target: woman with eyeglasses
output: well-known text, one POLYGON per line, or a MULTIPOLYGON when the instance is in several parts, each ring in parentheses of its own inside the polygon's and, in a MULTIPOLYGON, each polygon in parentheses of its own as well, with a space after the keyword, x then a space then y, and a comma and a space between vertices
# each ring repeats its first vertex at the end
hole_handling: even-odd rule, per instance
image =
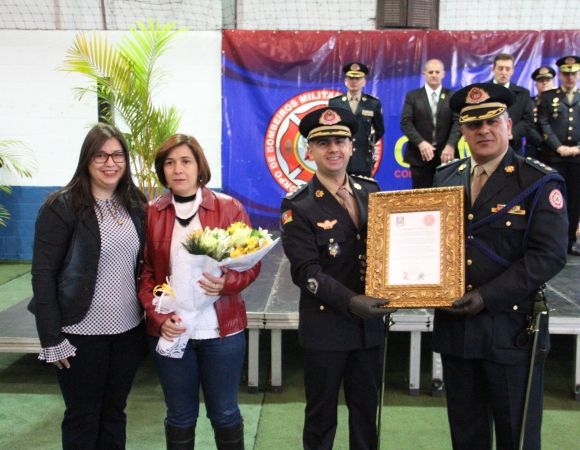
POLYGON ((137 297, 137 278, 145 234, 144 223, 145 198, 132 181, 127 144, 120 132, 108 124, 97 124, 88 132, 82 145, 76 171, 67 185, 51 195, 40 209, 36 222, 32 268, 33 298, 28 308, 34 313, 41 346, 39 359, 54 365, 66 408, 62 425, 62 449, 124 449, 126 437, 126 416, 124 411, 133 380, 146 348, 142 308, 137 297))

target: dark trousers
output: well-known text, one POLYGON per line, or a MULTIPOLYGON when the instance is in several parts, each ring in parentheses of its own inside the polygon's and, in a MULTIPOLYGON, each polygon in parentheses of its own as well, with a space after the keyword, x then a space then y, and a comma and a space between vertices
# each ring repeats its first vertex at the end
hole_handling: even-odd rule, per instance
POLYGON ((411 165, 412 189, 429 188, 433 187, 433 183, 434 177, 436 170, 436 163, 432 161, 424 166, 417 166, 411 165))
POLYGON ((550 165, 559 172, 565 180, 567 201, 567 208, 569 223, 569 230, 568 234, 569 240, 569 249, 573 246, 576 241, 576 232, 578 227, 578 223, 580 219, 580 164, 565 162, 554 162, 550 165))
MULTIPOLYGON (((497 450, 518 450, 528 372, 528 365, 503 365, 479 359, 465 359, 447 355, 442 355, 443 368, 447 401, 448 416, 451 430, 451 437, 454 450, 492 450, 493 430, 495 430, 497 450)), ((543 365, 539 363, 535 365, 534 381, 531 391, 527 420, 524 448, 528 450, 539 450, 541 446, 541 429, 543 402, 543 365)))
POLYGON ((305 450, 321 450, 332 449, 337 426, 337 410, 340 385, 344 383, 345 400, 349 413, 349 445, 351 450, 365 450, 376 449, 377 443, 376 417, 382 355, 382 348, 378 346, 373 348, 348 351, 327 351, 304 349, 304 380, 306 395, 305 419, 303 434, 303 445, 305 450))
POLYGON ((65 334, 69 341, 77 348, 76 356, 69 358, 70 369, 57 370, 57 376, 66 407, 62 424, 62 443, 63 449, 85 450, 100 449, 106 450, 124 449, 126 438, 126 416, 124 411, 135 374, 146 350, 145 330, 143 324, 124 333, 115 335, 81 335, 65 334))

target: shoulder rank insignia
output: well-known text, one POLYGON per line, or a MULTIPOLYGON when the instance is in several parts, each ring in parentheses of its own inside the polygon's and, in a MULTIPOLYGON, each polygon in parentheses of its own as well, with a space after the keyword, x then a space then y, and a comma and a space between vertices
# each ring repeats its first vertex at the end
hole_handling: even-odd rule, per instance
POLYGON ((525 161, 527 164, 544 173, 548 173, 553 171, 554 169, 544 163, 530 157, 525 157, 525 161))
POLYGON ((306 184, 303 184, 296 189, 287 193, 285 197, 287 198, 285 199, 292 199, 302 192, 303 190, 307 188, 308 184, 304 183, 306 184))
POLYGON ((315 196, 318 198, 322 198, 325 194, 323 190, 319 189, 315 191, 315 196))
MULTIPOLYGON (((356 178, 370 182, 374 183, 378 183, 378 182, 375 178, 369 177, 363 175, 355 174, 351 174, 350 177, 355 178, 356 178)), ((353 184, 354 186, 354 183, 353 184)), ((362 186, 361 187, 362 189, 362 186)))
POLYGON ((337 223, 337 219, 335 219, 331 221, 330 220, 326 220, 323 222, 317 222, 317 226, 325 230, 329 230, 333 228, 336 224, 337 223))
POLYGON ((504 171, 507 173, 513 173, 515 170, 515 166, 513 165, 509 165, 504 167, 504 171))
POLYGON ((293 221, 292 209, 291 211, 290 209, 283 212, 281 218, 282 225, 285 225, 293 221))

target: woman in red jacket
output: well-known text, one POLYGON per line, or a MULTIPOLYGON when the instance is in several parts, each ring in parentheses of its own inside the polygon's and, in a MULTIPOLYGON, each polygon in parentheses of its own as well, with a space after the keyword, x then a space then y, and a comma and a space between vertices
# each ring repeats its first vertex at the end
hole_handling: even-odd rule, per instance
POLYGON ((239 293, 259 275, 260 264, 244 272, 226 271, 217 277, 206 273, 199 279, 190 281, 199 284, 206 294, 220 297, 213 304, 206 302, 194 308, 194 325, 187 330, 181 323, 183 319, 175 313, 161 314, 155 311, 153 291, 154 286, 165 282, 167 276, 184 269, 179 263, 178 252, 186 251, 181 244, 192 231, 207 227, 226 228, 238 220, 249 224, 248 215, 240 202, 229 196, 213 192, 205 187, 211 176, 209 165, 197 140, 192 137, 177 134, 162 144, 156 155, 155 166, 159 180, 169 190, 149 204, 147 214, 147 240, 138 296, 146 311, 147 327, 154 349, 160 336, 171 341, 187 331, 189 340, 182 358, 172 358, 153 352, 167 407, 165 424, 167 449, 194 449, 195 428, 199 410, 199 387, 203 388, 207 415, 213 425, 217 449, 243 449, 243 420, 238 407, 237 395, 245 354, 246 343, 244 330, 247 324, 245 305, 239 293))

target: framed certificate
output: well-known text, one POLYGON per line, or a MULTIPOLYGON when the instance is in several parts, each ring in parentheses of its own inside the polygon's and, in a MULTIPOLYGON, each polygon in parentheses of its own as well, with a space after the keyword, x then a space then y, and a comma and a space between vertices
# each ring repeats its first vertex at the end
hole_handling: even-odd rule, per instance
POLYGON ((366 295, 388 299, 391 308, 420 308, 449 307, 453 300, 462 296, 464 289, 464 192, 462 186, 372 193, 369 198, 369 212, 367 250, 366 295))

